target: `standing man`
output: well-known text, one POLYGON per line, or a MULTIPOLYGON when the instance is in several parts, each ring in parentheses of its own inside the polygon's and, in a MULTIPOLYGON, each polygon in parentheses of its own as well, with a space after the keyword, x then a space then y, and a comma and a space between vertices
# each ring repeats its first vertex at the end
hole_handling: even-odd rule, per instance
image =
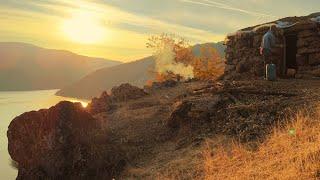
MULTIPOLYGON (((263 57, 264 64, 264 68, 267 66, 265 65, 272 63, 272 58, 271 60, 272 53, 272 49, 275 45, 275 35, 274 37, 275 29, 275 25, 271 25, 269 30, 263 37, 260 49, 260 53, 263 57)), ((266 75, 265 76, 266 78, 266 75)))

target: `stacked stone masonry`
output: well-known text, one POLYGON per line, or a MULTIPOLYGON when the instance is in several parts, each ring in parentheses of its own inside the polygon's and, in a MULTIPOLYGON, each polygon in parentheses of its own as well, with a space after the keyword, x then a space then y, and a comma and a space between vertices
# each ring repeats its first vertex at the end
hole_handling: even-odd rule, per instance
MULTIPOLYGON (((320 77, 320 23, 311 21, 312 15, 303 17, 283 18, 294 25, 287 28, 277 28, 274 34, 276 38, 276 46, 273 48, 271 60, 277 65, 277 72, 279 76, 286 76, 289 68, 293 67, 287 67, 284 61, 286 61, 286 36, 294 34, 297 38, 297 42, 296 46, 297 50, 296 55, 296 64, 294 68, 295 73, 294 78, 307 78, 320 77)), ((264 76, 264 67, 263 58, 260 54, 260 48, 263 35, 269 30, 270 25, 261 25, 241 30, 231 35, 228 35, 225 41, 226 49, 226 58, 225 79, 232 79, 255 78, 264 76)))

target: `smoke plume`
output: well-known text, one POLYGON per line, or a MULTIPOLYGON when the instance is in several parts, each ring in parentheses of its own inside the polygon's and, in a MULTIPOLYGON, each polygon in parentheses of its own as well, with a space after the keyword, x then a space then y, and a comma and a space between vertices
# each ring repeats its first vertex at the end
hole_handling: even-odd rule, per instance
POLYGON ((163 43, 157 50, 154 56, 155 56, 156 62, 156 70, 158 73, 165 74, 169 72, 171 72, 175 74, 179 74, 181 76, 186 79, 192 78, 194 77, 193 68, 193 67, 189 65, 187 66, 182 63, 177 62, 175 61, 176 55, 174 51, 174 45, 170 43, 163 43))

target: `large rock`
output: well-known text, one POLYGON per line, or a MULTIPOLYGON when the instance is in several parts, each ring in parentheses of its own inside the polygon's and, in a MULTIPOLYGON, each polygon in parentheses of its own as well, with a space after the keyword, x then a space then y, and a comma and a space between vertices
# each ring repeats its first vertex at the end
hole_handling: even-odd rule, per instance
POLYGON ((118 102, 131 100, 134 99, 138 99, 143 97, 147 95, 147 93, 142 89, 135 86, 133 86, 128 83, 127 83, 116 87, 112 88, 111 92, 111 96, 114 101, 118 101, 118 102))
POLYGON ((127 83, 128 84, 123 84, 119 86, 112 88, 110 96, 106 91, 103 92, 99 98, 93 98, 91 102, 88 104, 87 111, 94 115, 97 114, 104 112, 108 112, 116 110, 117 106, 117 102, 121 102, 141 98, 147 95, 147 94, 144 90, 137 87, 131 85, 127 83))
POLYGON ((150 86, 145 86, 144 90, 145 88, 147 91, 151 90, 155 90, 169 88, 174 87, 178 85, 178 81, 174 80, 164 80, 166 81, 158 82, 152 82, 152 85, 150 86))
POLYGON ((180 129, 184 127, 189 127, 187 128, 183 128, 185 129, 197 127, 199 123, 200 124, 208 120, 209 116, 208 116, 210 112, 214 112, 224 101, 225 100, 223 96, 221 95, 213 95, 215 96, 211 96, 200 98, 201 99, 191 100, 180 101, 176 102, 173 106, 173 109, 167 121, 167 126, 174 129, 180 129))
POLYGON ((87 112, 83 108, 80 103, 62 102, 46 110, 34 111, 22 114, 14 119, 11 123, 7 132, 8 140, 8 148, 11 158, 18 163, 18 167, 19 171, 17 179, 81 179, 102 177, 109 178, 113 177, 113 167, 117 167, 120 161, 115 154, 110 153, 115 151, 109 145, 108 147, 106 138, 99 138, 100 129, 99 122, 95 119, 87 112))
POLYGON ((172 128, 176 128, 180 127, 180 125, 184 123, 189 119, 191 119, 188 114, 190 111, 192 107, 192 102, 186 101, 182 102, 179 102, 175 103, 173 110, 170 117, 167 122, 167 125, 172 128))
POLYGON ((104 91, 99 98, 93 98, 91 102, 88 104, 87 109, 91 114, 96 114, 104 112, 107 112, 112 110, 116 107, 112 104, 112 100, 111 98, 106 91, 104 91))

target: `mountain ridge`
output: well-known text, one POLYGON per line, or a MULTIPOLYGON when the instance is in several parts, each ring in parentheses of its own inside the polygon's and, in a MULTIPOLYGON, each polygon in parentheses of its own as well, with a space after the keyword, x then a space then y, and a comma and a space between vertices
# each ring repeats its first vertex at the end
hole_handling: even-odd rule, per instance
POLYGON ((108 67, 121 64, 121 62, 107 59, 84 56, 65 50, 49 49, 40 47, 32 44, 16 42, 0 42, 0 91, 15 91, 34 90, 55 89, 59 89, 67 85, 80 79, 89 73, 94 71, 102 67, 108 67))

